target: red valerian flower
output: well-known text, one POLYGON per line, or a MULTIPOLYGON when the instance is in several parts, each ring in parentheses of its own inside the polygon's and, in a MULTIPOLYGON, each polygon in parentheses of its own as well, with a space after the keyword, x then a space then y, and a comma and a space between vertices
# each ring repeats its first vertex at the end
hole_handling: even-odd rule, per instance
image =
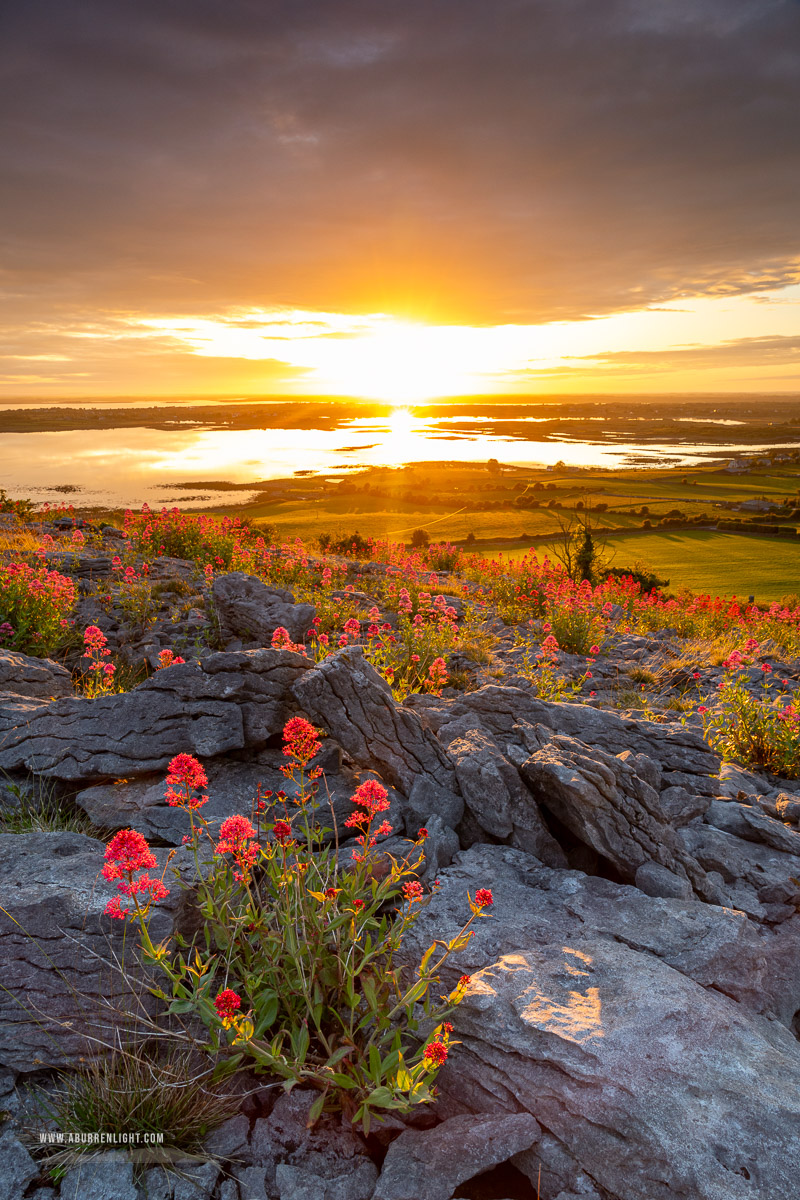
POLYGON ((477 891, 475 895, 475 903, 480 907, 485 907, 493 904, 493 896, 491 890, 483 888, 477 891))
POLYGON ((295 759, 299 764, 305 765, 318 753, 320 746, 319 737, 317 729, 302 717, 294 717, 287 722, 283 730, 284 756, 295 759))
POLYGON ((273 834, 276 841, 282 844, 291 838, 292 834, 292 828, 289 822, 282 820, 278 820, 273 827, 273 834))
POLYGON ((466 988, 470 984, 471 980, 471 975, 465 974, 460 977, 458 982, 458 986, 462 988, 466 988))
POLYGON ((440 1067, 446 1060, 448 1056, 448 1052, 447 1047, 441 1042, 435 1041, 427 1044, 423 1052, 423 1059, 425 1064, 430 1067, 440 1067))
POLYGON ((224 1021, 229 1021, 241 1007, 241 997, 232 989, 228 988, 220 992, 214 1001, 214 1006, 219 1017, 224 1021))
POLYGON ((102 869, 103 876, 110 881, 120 878, 122 874, 156 866, 156 860, 143 834, 131 829, 120 831, 113 837, 106 848, 105 855, 106 864, 102 869))
POLYGON ((249 840, 256 837, 256 830, 246 818, 238 814, 227 818, 220 826, 220 838, 213 850, 217 855, 231 854, 239 868, 239 872, 234 872, 235 878, 241 882, 247 879, 250 869, 258 858, 259 843, 249 840))
POLYGON ((417 881, 408 881, 403 886, 403 892, 405 899, 411 902, 421 902, 423 898, 423 889, 421 884, 417 881))
POLYGON ((119 897, 115 896, 106 904, 104 912, 108 916, 117 919, 125 919, 128 915, 128 910, 122 908, 119 897))
POLYGON ((390 806, 387 790, 377 780, 368 779, 358 786, 351 799, 353 804, 362 806, 372 814, 388 810, 390 806))
POLYGON ((353 908, 358 911, 364 907, 364 900, 360 898, 356 898, 353 902, 353 908))
POLYGON ((208 779, 204 769, 197 759, 188 754, 180 753, 170 761, 166 778, 167 790, 165 794, 166 802, 172 806, 179 806, 188 809, 197 809, 208 801, 208 795, 199 796, 192 794, 208 786, 208 779))
POLYGON ((429 835, 427 828, 423 827, 418 830, 418 840, 423 840, 427 839, 429 835))

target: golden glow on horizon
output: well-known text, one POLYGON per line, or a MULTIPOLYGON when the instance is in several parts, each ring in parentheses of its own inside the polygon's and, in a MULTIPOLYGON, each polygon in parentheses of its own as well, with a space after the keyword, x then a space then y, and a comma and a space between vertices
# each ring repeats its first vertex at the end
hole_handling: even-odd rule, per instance
MULTIPOLYGON (((387 314, 350 315, 299 310, 237 310, 207 318, 133 318, 127 323, 134 338, 157 338, 174 352, 230 361, 270 362, 271 369, 283 364, 286 378, 276 380, 284 390, 333 393, 391 402, 399 406, 455 395, 551 389, 553 380, 606 378, 615 371, 679 373, 679 365, 625 362, 627 356, 668 354, 685 349, 702 352, 742 339, 793 336, 800 325, 800 285, 767 294, 694 299, 579 321, 534 325, 456 326, 398 320, 387 314), (608 357, 622 355, 619 365, 608 357)), ((747 362, 741 361, 717 368, 734 380, 737 369, 747 379, 747 362)), ((700 367, 699 387, 710 386, 700 367)))

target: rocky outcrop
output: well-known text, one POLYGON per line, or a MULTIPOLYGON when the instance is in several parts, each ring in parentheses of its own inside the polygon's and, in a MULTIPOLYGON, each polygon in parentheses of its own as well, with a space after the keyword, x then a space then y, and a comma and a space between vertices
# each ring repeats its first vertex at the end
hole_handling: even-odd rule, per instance
POLYGON ((658 791, 641 775, 649 766, 652 778, 655 774, 651 760, 634 757, 628 760, 610 755, 596 748, 592 750, 574 738, 557 735, 526 761, 519 770, 533 796, 579 839, 616 867, 624 879, 633 881, 638 869, 648 862, 654 862, 690 884, 699 895, 712 900, 720 898, 717 890, 708 882, 705 872, 686 849, 660 807, 658 791))
POLYGON ((536 1145, 513 1159, 536 1186, 540 1166, 542 1200, 554 1200, 562 1192, 621 1200, 767 1200, 798 1195, 800 1128, 800 1047, 785 1025, 800 999, 797 936, 758 929, 739 912, 689 902, 650 898, 633 888, 569 871, 551 871, 530 857, 504 847, 476 846, 440 874, 441 888, 416 925, 406 951, 412 959, 436 937, 451 936, 463 919, 466 891, 490 885, 495 903, 451 971, 472 971, 471 988, 453 1016, 455 1046, 439 1078, 443 1115, 530 1113, 547 1132, 536 1145), (794 966, 791 981, 785 974, 788 959, 794 966))
MULTIPOLYGON (((142 982, 130 937, 123 956, 123 923, 104 917, 105 904, 116 891, 99 873, 103 863, 103 843, 74 832, 0 834, 0 960, 3 964, 3 986, 0 990, 0 1063, 21 1072, 48 1066, 61 1066, 98 1050, 96 1039, 107 1040, 112 1027, 135 1030, 137 1014, 149 1011, 150 996, 142 982), (126 978, 117 969, 124 957, 126 978)), ((169 935, 181 914, 184 892, 174 885, 168 898, 152 908, 151 934, 156 942, 169 935)), ((158 855, 163 866, 165 852, 158 855)))
POLYGON ((294 595, 285 589, 268 586, 256 577, 239 572, 216 576, 213 585, 213 598, 217 614, 223 629, 248 641, 254 641, 264 646, 270 645, 273 634, 278 627, 284 627, 293 641, 304 641, 316 611, 313 605, 295 603, 294 595))
POLYGON ((389 685, 365 659, 360 648, 352 647, 331 656, 298 678, 293 688, 294 699, 311 720, 320 725, 338 742, 357 766, 375 771, 407 795, 418 776, 427 776, 435 785, 451 791, 458 791, 453 767, 435 736, 423 726, 418 716, 407 708, 396 704, 389 685))
POLYGON ((517 768, 502 755, 494 739, 481 730, 471 730, 449 744, 448 752, 455 766, 457 780, 467 809, 482 832, 500 840, 510 839, 512 844, 538 857, 551 866, 567 866, 567 860, 562 850, 547 828, 534 798, 523 783, 517 768))
POLYGON ((15 695, 49 700, 70 695, 72 691, 72 680, 69 672, 64 666, 49 659, 34 658, 20 653, 0 648, 0 693, 11 693, 15 695))
POLYGON ((539 1140, 541 1132, 537 1122, 527 1113, 493 1117, 464 1115, 450 1118, 434 1129, 424 1131, 406 1130, 390 1146, 372 1200, 449 1200, 460 1184, 530 1148, 539 1140))
POLYGON ((305 657, 292 651, 261 650, 235 653, 209 653, 196 662, 180 664, 159 671, 130 692, 91 699, 74 697, 39 705, 19 700, 0 706, 0 767, 8 770, 23 769, 65 780, 83 781, 136 776, 163 770, 175 753, 184 752, 211 757, 235 750, 260 747, 279 730, 296 706, 291 703, 291 687, 311 665, 305 657))
POLYGON ((615 755, 626 751, 647 756, 659 763, 664 771, 678 771, 691 775, 706 776, 716 774, 720 763, 719 755, 710 749, 699 733, 676 723, 662 725, 646 720, 627 718, 608 710, 570 703, 549 703, 539 700, 527 690, 510 686, 488 685, 455 701, 443 701, 437 697, 416 695, 408 697, 404 705, 418 713, 425 724, 448 740, 445 726, 460 719, 468 719, 497 736, 510 736, 517 724, 542 725, 615 755))

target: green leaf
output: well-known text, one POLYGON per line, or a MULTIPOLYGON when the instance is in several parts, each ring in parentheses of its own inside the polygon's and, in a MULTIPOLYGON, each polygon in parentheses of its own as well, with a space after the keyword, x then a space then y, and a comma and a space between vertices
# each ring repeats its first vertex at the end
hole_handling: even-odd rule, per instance
POLYGON ((318 1097, 316 1098, 309 1111, 308 1119, 307 1123, 308 1127, 312 1126, 318 1119, 322 1113, 327 1097, 327 1091, 322 1091, 318 1097))
POLYGON ((336 1065, 354 1052, 355 1047, 351 1045, 342 1045, 330 1056, 326 1065, 331 1068, 336 1065))
POLYGON ((188 999, 175 999, 170 1005, 168 1011, 171 1014, 183 1014, 191 1011, 194 1006, 192 1001, 188 999))
POLYGON ((378 1083, 380 1079, 381 1065, 381 1058, 378 1048, 373 1044, 369 1049, 369 1073, 373 1080, 378 1083))

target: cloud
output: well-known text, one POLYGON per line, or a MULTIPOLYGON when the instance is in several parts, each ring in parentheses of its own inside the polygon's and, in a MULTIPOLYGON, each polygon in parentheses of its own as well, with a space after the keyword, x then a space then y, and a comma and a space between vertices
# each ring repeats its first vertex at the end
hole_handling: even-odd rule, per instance
POLYGON ((486 322, 569 319, 698 294, 721 295, 775 288, 799 278, 796 199, 800 189, 796 119, 800 98, 800 5, 784 0, 523 0, 386 0, 227 0, 114 0, 28 0, 7 13, 1 77, 5 281, 13 311, 57 318, 97 310, 200 313, 236 305, 346 312, 391 312, 438 320, 486 322))

